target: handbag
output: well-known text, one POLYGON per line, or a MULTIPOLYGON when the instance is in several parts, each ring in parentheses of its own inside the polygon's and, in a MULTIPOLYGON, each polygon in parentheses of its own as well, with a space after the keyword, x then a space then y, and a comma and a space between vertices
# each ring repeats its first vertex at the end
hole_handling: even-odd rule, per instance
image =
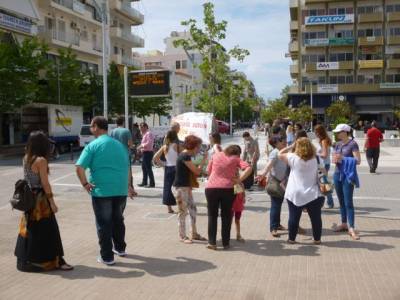
POLYGON ((19 179, 15 184, 15 190, 11 199, 10 198, 10 203, 13 209, 16 209, 24 212, 28 212, 34 208, 36 204, 36 198, 31 188, 28 183, 26 179, 19 179))
POLYGON ((266 190, 268 194, 272 197, 279 198, 284 198, 285 190, 282 188, 281 183, 277 178, 271 175, 270 175, 267 183, 266 190))
POLYGON ((328 179, 327 175, 319 168, 320 164, 320 160, 318 156, 318 154, 316 157, 318 165, 317 172, 318 183, 320 192, 325 196, 326 196, 333 193, 334 187, 333 183, 331 183, 328 179))

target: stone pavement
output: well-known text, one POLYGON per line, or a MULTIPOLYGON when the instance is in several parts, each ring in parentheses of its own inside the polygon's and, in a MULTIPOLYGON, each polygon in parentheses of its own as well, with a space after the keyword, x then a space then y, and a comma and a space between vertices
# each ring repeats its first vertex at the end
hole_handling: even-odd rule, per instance
MULTIPOLYGON (((232 250, 211 251, 205 248, 206 243, 200 242, 190 245, 179 243, 176 215, 165 214, 166 209, 161 204, 161 188, 151 190, 139 189, 140 196, 134 200, 129 200, 125 213, 127 249, 129 255, 125 258, 116 258, 117 264, 111 267, 104 266, 96 262, 98 247, 93 214, 89 197, 79 186, 73 173, 73 165, 62 163, 52 165, 55 197, 59 207, 58 219, 67 261, 75 266, 75 270, 70 272, 58 271, 40 274, 19 273, 15 267, 16 261, 13 254, 20 215, 17 211, 11 212, 8 206, 0 206, 0 262, 2 266, 0 281, 0 299, 159 299, 378 299, 400 299, 400 207, 398 173, 400 152, 385 147, 382 159, 381 175, 368 175, 365 167, 360 168, 363 186, 357 193, 356 226, 360 231, 361 241, 352 241, 347 234, 334 234, 329 227, 339 221, 338 209, 324 210, 322 246, 312 245, 309 219, 304 213, 300 224, 307 229, 307 234, 297 237, 298 244, 288 246, 286 233, 274 240, 268 233, 270 200, 265 193, 257 191, 248 194, 248 200, 242 220, 242 233, 246 240, 244 244, 232 240, 232 250)), ((203 189, 195 191, 195 198, 198 205, 198 227, 201 234, 206 235, 207 225, 206 207, 203 189)), ((284 203, 281 224, 287 224, 287 209, 284 203)), ((157 168, 156 179, 158 183, 162 180, 162 172, 157 168)), ((135 182, 139 179, 139 167, 134 166, 135 182)), ((14 170, 8 170, 1 174, 13 174, 14 170)), ((232 228, 232 238, 236 234, 232 228)), ((236 144, 241 139, 235 138, 236 144)))

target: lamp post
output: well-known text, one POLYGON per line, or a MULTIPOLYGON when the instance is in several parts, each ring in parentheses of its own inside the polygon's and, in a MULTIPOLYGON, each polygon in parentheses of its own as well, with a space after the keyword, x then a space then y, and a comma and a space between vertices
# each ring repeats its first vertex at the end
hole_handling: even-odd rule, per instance
MULTIPOLYGON (((187 56, 191 63, 191 91, 193 90, 194 86, 194 53, 193 56, 189 54, 187 50, 185 49, 184 49, 186 56, 187 56)), ((193 96, 191 96, 191 111, 194 112, 194 105, 193 96)))

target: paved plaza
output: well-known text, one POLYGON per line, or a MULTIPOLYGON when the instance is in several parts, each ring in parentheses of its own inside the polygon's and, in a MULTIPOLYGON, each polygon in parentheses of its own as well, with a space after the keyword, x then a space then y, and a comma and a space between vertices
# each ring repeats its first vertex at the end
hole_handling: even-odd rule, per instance
MULTIPOLYGON (((22 170, 18 160, 0 160, 0 262, 2 266, 0 281, 0 299, 236 299, 400 299, 400 152, 399 148, 383 148, 378 175, 370 175, 364 161, 360 168, 361 188, 356 193, 356 226, 360 232, 361 241, 352 241, 346 233, 336 234, 329 228, 340 220, 338 208, 323 211, 323 234, 321 247, 312 244, 309 218, 304 213, 300 224, 307 229, 307 234, 298 236, 298 244, 290 245, 286 244, 287 234, 275 239, 269 235, 269 215, 270 199, 264 191, 248 192, 246 209, 242 218, 242 233, 247 242, 243 244, 232 240, 232 250, 209 251, 205 248, 206 243, 202 242, 186 245, 179 242, 176 215, 166 214, 166 208, 161 205, 162 184, 162 169, 156 169, 156 189, 138 189, 139 195, 135 200, 129 200, 125 213, 127 247, 128 257, 118 258, 116 266, 108 267, 96 262, 99 250, 90 198, 78 184, 73 163, 67 157, 51 164, 51 179, 59 211, 57 215, 67 261, 76 267, 71 273, 58 271, 40 274, 21 273, 16 270, 16 260, 13 254, 18 228, 20 213, 11 210, 7 202, 13 189, 13 183, 21 176, 22 170)), ((194 192, 198 207, 198 226, 200 234, 207 235, 207 218, 204 191, 202 187, 194 192)), ((139 166, 134 166, 135 183, 140 182, 141 171, 139 166)), ((242 143, 237 134, 234 138, 225 138, 223 143, 242 143)), ((283 204, 282 224, 287 224, 287 205, 283 204)), ((265 139, 260 136, 261 147, 265 144, 265 139)), ((264 158, 260 163, 261 167, 266 163, 264 158)))

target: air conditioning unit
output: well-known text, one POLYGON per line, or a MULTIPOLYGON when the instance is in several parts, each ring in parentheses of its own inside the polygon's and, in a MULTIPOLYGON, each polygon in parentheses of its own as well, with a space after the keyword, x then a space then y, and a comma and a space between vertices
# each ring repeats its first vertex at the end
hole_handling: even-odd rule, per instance
POLYGON ((77 29, 78 27, 77 28, 77 23, 73 22, 71 22, 70 27, 73 29, 77 29))

